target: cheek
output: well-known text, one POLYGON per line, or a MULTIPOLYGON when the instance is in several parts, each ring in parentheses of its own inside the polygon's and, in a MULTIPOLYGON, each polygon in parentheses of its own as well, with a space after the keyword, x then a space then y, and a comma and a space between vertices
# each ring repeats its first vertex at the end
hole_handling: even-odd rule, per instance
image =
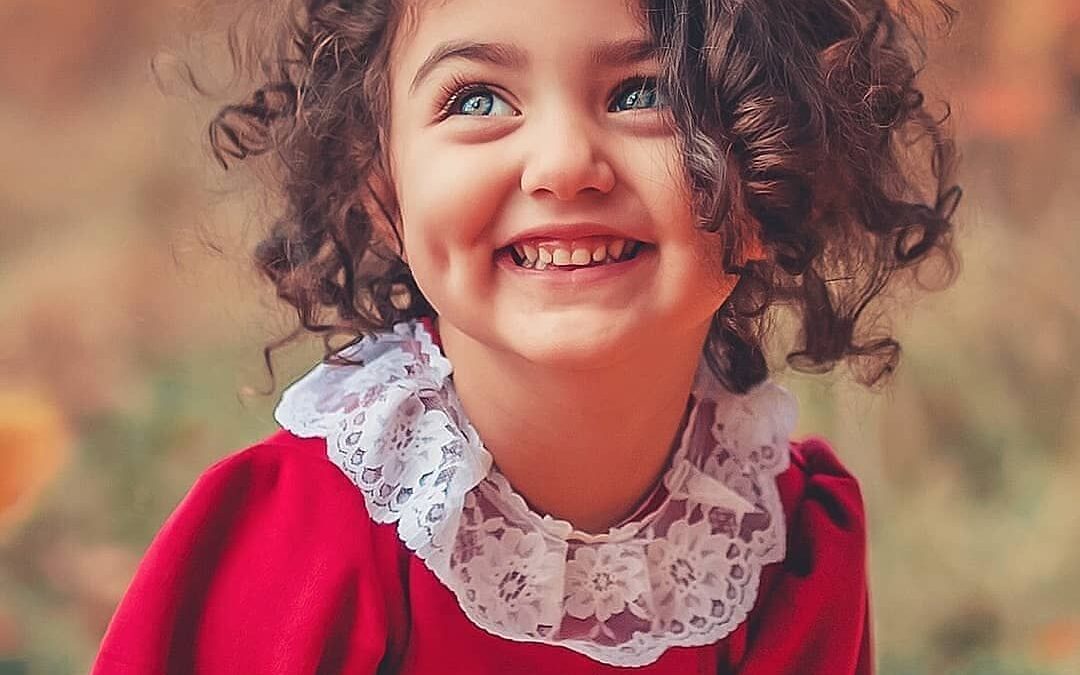
POLYGON ((697 229, 694 235, 694 250, 696 275, 700 284, 701 292, 706 295, 718 299, 717 305, 722 304, 738 279, 737 275, 732 275, 725 272, 723 264, 723 240, 720 234, 707 232, 697 229))
POLYGON ((462 299, 480 296, 490 285, 493 272, 494 239, 492 229, 511 189, 516 187, 505 166, 488 149, 477 146, 446 147, 438 142, 418 143, 396 155, 396 178, 406 256, 416 282, 423 294, 440 314, 455 314, 461 311, 462 299))
POLYGON ((640 140, 627 144, 623 150, 622 164, 640 200, 647 208, 653 221, 666 237, 682 238, 689 235, 693 222, 693 217, 689 190, 677 144, 673 137, 665 136, 647 140, 640 140))
POLYGON ((659 139, 648 147, 640 146, 636 157, 631 158, 637 174, 635 181, 642 193, 641 199, 662 236, 661 256, 667 256, 672 291, 682 297, 684 302, 699 305, 722 305, 737 278, 723 271, 723 239, 721 233, 710 233, 698 227, 685 169, 675 140, 670 138, 659 139))
POLYGON ((407 250, 411 260, 420 256, 434 258, 445 263, 448 257, 471 253, 490 243, 491 227, 507 194, 507 172, 491 154, 478 147, 459 147, 444 151, 430 145, 417 147, 399 163, 398 186, 407 250))

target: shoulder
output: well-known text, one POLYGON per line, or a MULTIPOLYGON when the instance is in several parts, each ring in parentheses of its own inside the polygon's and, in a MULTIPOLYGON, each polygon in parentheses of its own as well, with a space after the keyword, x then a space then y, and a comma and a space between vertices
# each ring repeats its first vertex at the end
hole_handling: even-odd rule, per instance
POLYGON ((830 444, 819 436, 791 442, 791 463, 789 468, 777 478, 782 500, 789 523, 808 509, 824 509, 826 517, 837 526, 860 534, 865 532, 865 511, 859 483, 843 464, 830 444))
POLYGON ((289 475, 298 471, 329 484, 345 486, 349 481, 326 460, 325 441, 321 438, 301 438, 285 430, 279 430, 264 439, 247 447, 229 454, 208 467, 197 480, 196 484, 221 480, 240 480, 250 478, 289 475))
POLYGON ((215 495, 225 489, 230 499, 240 503, 256 501, 286 501, 294 504, 297 499, 309 497, 320 503, 331 501, 357 509, 365 509, 362 495, 340 470, 327 459, 325 441, 321 438, 301 438, 287 431, 281 430, 259 442, 226 456, 209 467, 196 480, 186 500, 205 494, 215 495))
POLYGON ((261 441, 229 455, 213 464, 201 474, 164 524, 154 543, 159 546, 163 540, 184 540, 198 529, 200 541, 204 542, 217 536, 228 537, 221 545, 264 547, 283 536, 300 537, 310 546, 316 546, 320 540, 309 535, 316 532, 324 534, 347 520, 355 527, 362 527, 367 519, 362 495, 335 466, 326 460, 323 439, 302 439, 285 432, 278 432, 261 441))
POLYGON ((360 491, 326 458, 323 439, 301 439, 287 432, 279 432, 212 465, 197 480, 154 538, 111 622, 99 655, 97 672, 210 672, 301 672, 309 660, 325 657, 327 641, 362 631, 332 658, 368 662, 381 657, 389 625, 393 624, 399 547, 394 532, 369 520, 360 491))
POLYGON ((290 565, 305 564, 322 558, 338 560, 333 566, 361 564, 372 557, 378 539, 385 538, 381 528, 370 520, 362 494, 327 457, 323 438, 304 439, 282 430, 263 440, 219 460, 202 473, 160 529, 145 557, 143 566, 163 560, 171 564, 181 550, 187 559, 200 558, 204 564, 212 560, 218 573, 231 567, 236 561, 261 558, 268 570, 286 573, 290 565))
POLYGON ((782 563, 765 567, 757 603, 745 630, 737 634, 731 646, 731 659, 741 666, 739 672, 769 673, 788 672, 868 675, 873 669, 866 559, 866 519, 859 483, 840 461, 830 445, 820 437, 791 442, 790 467, 777 477, 787 528, 787 551, 782 563))
POLYGON ((786 572, 808 576, 813 570, 841 564, 846 573, 840 577, 849 579, 853 587, 861 588, 865 583, 866 570, 867 520, 862 494, 858 481, 843 464, 830 444, 819 436, 791 442, 791 465, 777 480, 786 518, 788 547, 784 565, 786 572))
POLYGON ((209 467, 200 476, 162 528, 154 542, 155 547, 167 546, 171 541, 183 546, 190 540, 199 548, 218 547, 212 554, 232 559, 271 555, 286 561, 336 559, 338 564, 367 564, 379 548, 384 554, 396 554, 396 537, 370 519, 361 491, 327 458, 324 438, 300 438, 287 431, 278 431, 261 441, 229 455, 209 467))

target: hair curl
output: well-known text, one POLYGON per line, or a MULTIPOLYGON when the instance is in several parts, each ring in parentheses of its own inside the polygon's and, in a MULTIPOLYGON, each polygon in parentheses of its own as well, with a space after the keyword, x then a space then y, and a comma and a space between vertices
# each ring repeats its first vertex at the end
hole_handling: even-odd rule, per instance
MULTIPOLYGON (((953 182, 957 153, 945 126, 947 114, 934 118, 916 81, 924 59, 924 12, 909 0, 642 0, 642 11, 662 56, 661 78, 671 105, 700 227, 723 236, 725 270, 742 276, 733 294, 715 315, 706 350, 707 361, 729 389, 744 392, 769 374, 763 348, 768 309, 777 303, 793 308, 801 324, 796 349, 786 359, 798 371, 826 372, 845 359, 862 363, 856 377, 868 386, 888 378, 899 362, 900 345, 878 327, 866 309, 893 284, 900 271, 912 271, 936 252, 943 257, 948 281, 957 270, 951 220, 961 192, 953 182), (745 262, 744 247, 754 234, 763 242, 767 259, 745 262)), ((222 108, 209 127, 210 145, 221 164, 271 152, 285 199, 284 212, 255 250, 255 261, 283 300, 297 310, 300 327, 263 351, 269 368, 271 352, 308 331, 323 336, 328 359, 335 355, 333 336, 366 334, 405 319, 434 315, 400 256, 401 244, 380 236, 359 198, 383 159, 388 121, 388 56, 402 17, 402 0, 292 0, 282 32, 255 58, 264 82, 246 101, 222 108)), ((925 0, 948 28, 956 13, 944 0, 925 0)), ((380 204, 389 222, 399 222, 394 212, 380 204)), ((239 43, 233 42, 233 57, 241 61, 239 43)))

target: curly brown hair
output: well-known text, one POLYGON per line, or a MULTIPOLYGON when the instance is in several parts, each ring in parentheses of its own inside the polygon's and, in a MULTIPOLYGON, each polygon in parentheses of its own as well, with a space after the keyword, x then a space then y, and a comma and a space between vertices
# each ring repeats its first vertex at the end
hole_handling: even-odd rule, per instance
MULTIPOLYGON (((845 359, 860 363, 856 378, 869 385, 885 380, 899 363, 900 347, 866 308, 935 253, 943 260, 946 282, 956 274, 951 220, 961 192, 953 182, 957 153, 944 124, 949 114, 932 115, 916 82, 924 60, 926 9, 909 0, 642 0, 642 8, 662 61, 661 82, 671 106, 699 226, 724 237, 724 270, 742 275, 734 292, 715 315, 705 352, 708 363, 729 389, 743 392, 769 375, 763 347, 772 306, 791 307, 801 325, 796 346, 786 359, 795 369, 824 373, 845 359), (753 236, 760 237, 767 259, 745 262, 744 248, 753 236)), ((375 196, 368 182, 378 174, 387 142, 389 53, 404 14, 405 0, 289 0, 282 29, 256 57, 264 83, 244 102, 223 107, 209 126, 210 145, 221 164, 271 152, 286 209, 254 251, 257 265, 299 317, 298 330, 265 348, 268 369, 272 351, 308 332, 323 335, 327 358, 335 356, 332 337, 366 335, 399 321, 434 314, 402 258, 401 241, 381 234, 359 195, 375 196)), ((946 29, 956 12, 943 0, 924 0, 946 29)), ((388 222, 400 223, 391 206, 378 204, 388 222)), ((233 43, 233 56, 241 61, 239 43, 233 43)))

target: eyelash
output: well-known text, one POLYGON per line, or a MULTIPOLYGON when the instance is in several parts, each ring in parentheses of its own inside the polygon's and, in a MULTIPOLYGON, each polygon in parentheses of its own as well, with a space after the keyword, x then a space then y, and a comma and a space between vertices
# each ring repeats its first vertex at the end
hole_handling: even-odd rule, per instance
MULTIPOLYGON (((478 92, 496 92, 496 87, 485 83, 469 81, 456 73, 449 81, 441 85, 437 116, 437 120, 441 121, 451 116, 451 110, 454 104, 470 94, 478 92)), ((610 98, 612 102, 618 97, 636 88, 640 90, 649 84, 656 85, 657 77, 640 74, 625 79, 614 89, 610 98)), ((609 101, 609 110, 612 105, 609 101)))

